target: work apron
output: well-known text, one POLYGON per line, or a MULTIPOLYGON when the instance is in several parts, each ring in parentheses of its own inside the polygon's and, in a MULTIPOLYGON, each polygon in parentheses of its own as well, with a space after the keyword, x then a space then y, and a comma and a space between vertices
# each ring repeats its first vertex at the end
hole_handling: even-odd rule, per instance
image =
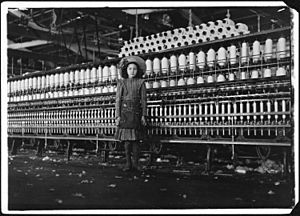
POLYGON ((129 100, 121 100, 120 120, 119 128, 130 129, 137 129, 141 127, 141 116, 142 112, 141 107, 140 98, 135 98, 137 99, 129 100))

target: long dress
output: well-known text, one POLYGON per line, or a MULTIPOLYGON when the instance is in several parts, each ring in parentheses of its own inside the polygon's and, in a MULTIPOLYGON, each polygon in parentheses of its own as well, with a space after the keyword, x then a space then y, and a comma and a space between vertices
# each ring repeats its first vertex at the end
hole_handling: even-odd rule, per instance
MULTIPOLYGON (((126 78, 128 79, 119 80, 117 84, 116 103, 116 118, 121 116, 122 108, 121 104, 123 99, 124 100, 135 100, 136 98, 140 98, 141 109, 142 115, 146 117, 147 115, 147 108, 146 87, 144 81, 144 79, 134 78, 126 78)), ((140 140, 144 138, 144 131, 140 129, 133 129, 123 128, 117 127, 116 133, 115 134, 115 138, 118 140, 122 141, 129 140, 133 141, 134 140, 140 140)))

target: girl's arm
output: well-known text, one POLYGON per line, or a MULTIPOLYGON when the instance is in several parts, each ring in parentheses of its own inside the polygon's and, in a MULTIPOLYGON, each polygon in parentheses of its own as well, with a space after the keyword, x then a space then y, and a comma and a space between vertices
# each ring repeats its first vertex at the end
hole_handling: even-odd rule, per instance
POLYGON ((143 82, 141 88, 141 96, 142 112, 142 122, 145 126, 146 125, 147 109, 147 101, 146 86, 145 82, 143 82))
POLYGON ((141 88, 141 100, 142 112, 142 116, 147 116, 147 102, 146 87, 145 82, 143 82, 141 88))
POLYGON ((120 108, 121 104, 122 88, 121 81, 118 81, 117 84, 116 100, 116 112, 115 116, 116 118, 120 118, 120 108))
POLYGON ((143 82, 141 88, 141 98, 142 114, 142 118, 141 120, 143 125, 146 126, 147 122, 146 123, 147 109, 147 102, 146 87, 145 82, 143 82))

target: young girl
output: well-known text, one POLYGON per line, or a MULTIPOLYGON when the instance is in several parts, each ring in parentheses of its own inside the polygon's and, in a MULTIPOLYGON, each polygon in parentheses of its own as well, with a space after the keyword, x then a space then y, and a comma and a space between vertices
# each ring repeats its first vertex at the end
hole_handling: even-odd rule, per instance
POLYGON ((144 60, 137 56, 128 56, 130 57, 125 57, 120 61, 121 75, 122 79, 119 80, 117 84, 116 103, 116 123, 118 127, 116 131, 115 138, 118 140, 125 142, 126 165, 123 171, 139 170, 138 166, 139 154, 139 144, 141 139, 143 139, 143 130, 141 130, 141 127, 146 125, 146 117, 147 113, 146 104, 146 89, 144 81, 142 77, 145 71, 146 66, 144 60), (131 152, 132 154, 132 160, 131 157, 131 152))

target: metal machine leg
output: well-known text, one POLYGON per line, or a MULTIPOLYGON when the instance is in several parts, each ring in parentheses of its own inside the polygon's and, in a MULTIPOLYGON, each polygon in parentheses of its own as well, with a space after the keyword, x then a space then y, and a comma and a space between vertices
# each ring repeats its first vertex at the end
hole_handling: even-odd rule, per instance
POLYGON ((67 144, 68 142, 67 149, 67 156, 68 162, 70 159, 71 154, 72 156, 73 147, 73 143, 71 143, 68 139, 67 144))
POLYGON ((15 139, 13 139, 12 142, 11 153, 10 151, 11 155, 16 155, 17 153, 17 144, 15 139))
POLYGON ((41 157, 43 153, 44 148, 44 144, 39 140, 37 140, 37 151, 36 155, 41 157))
POLYGON ((210 169, 211 163, 211 146, 209 145, 207 146, 208 150, 207 148, 206 163, 205 172, 208 173, 210 169))

